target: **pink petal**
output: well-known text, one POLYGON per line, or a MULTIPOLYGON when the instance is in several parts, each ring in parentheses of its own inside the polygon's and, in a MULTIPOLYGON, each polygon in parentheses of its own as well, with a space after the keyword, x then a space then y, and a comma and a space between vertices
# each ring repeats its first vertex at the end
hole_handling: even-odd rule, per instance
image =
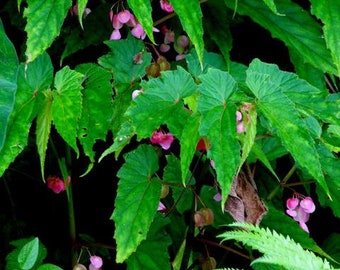
POLYGON ((127 23, 130 19, 131 18, 131 14, 129 10, 122 10, 124 11, 120 11, 118 14, 118 20, 123 24, 127 23))
POLYGON ((157 211, 162 211, 166 210, 166 209, 165 205, 161 202, 160 201, 158 207, 157 211))
POLYGON ((296 210, 297 214, 294 218, 294 220, 298 221, 299 222, 304 222, 304 223, 308 221, 309 219, 310 214, 305 212, 301 207, 297 207, 296 210))
POLYGON ((134 90, 132 93, 132 98, 133 100, 144 91, 141 89, 137 89, 139 90, 134 90))
POLYGON ((305 197, 302 201, 301 199, 300 205, 303 210, 307 213, 312 213, 314 212, 316 208, 314 203, 311 197, 305 197))
POLYGON ((289 198, 288 200, 287 198, 286 204, 287 208, 291 210, 294 210, 299 204, 299 199, 297 198, 289 198))
POLYGON ((114 29, 110 37, 110 40, 117 40, 121 39, 121 35, 119 30, 118 29, 114 29))
POLYGON ((236 111, 236 119, 237 121, 241 121, 242 119, 242 113, 240 111, 236 111))
POLYGON ((221 194, 220 193, 216 193, 218 194, 214 195, 213 199, 218 202, 222 200, 221 194))
POLYGON ((100 268, 103 264, 102 258, 98 256, 94 255, 90 257, 90 261, 93 266, 97 268, 100 268))
POLYGON ((141 39, 145 33, 143 28, 140 24, 136 24, 131 31, 131 32, 134 37, 139 38, 141 39))
POLYGON ((113 28, 117 30, 122 28, 123 26, 123 24, 118 20, 118 16, 116 13, 114 16, 113 14, 112 24, 113 28))
POLYGON ((160 5, 161 9, 169 13, 173 12, 173 8, 171 4, 168 1, 164 0, 160 0, 160 5))
POLYGON ((299 222, 300 227, 305 231, 308 233, 309 233, 309 230, 306 224, 307 223, 300 221, 302 222, 299 222))
POLYGON ((160 47, 160 51, 164 53, 169 51, 170 50, 170 46, 167 44, 161 44, 160 47))
POLYGON ((289 216, 294 217, 298 216, 297 215, 297 212, 294 210, 287 209, 286 212, 289 216))
POLYGON ((164 150, 168 150, 170 147, 174 139, 173 135, 170 133, 166 133, 168 134, 164 134, 164 135, 159 143, 164 150))

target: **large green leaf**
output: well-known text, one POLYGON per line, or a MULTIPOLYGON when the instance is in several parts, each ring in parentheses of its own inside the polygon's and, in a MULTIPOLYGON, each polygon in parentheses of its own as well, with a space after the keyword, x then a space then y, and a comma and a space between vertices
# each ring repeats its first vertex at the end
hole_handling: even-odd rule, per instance
MULTIPOLYGON (((336 74, 337 71, 332 61, 331 55, 326 46, 325 40, 322 37, 323 33, 320 25, 305 11, 298 5, 289 0, 284 0, 276 1, 276 6, 280 13, 285 14, 285 16, 279 16, 270 11, 268 7, 262 1, 256 0, 239 0, 238 3, 237 12, 243 15, 249 16, 256 22, 270 31, 273 37, 281 39, 291 50, 297 51, 303 58, 305 62, 309 63, 325 72, 336 74)), ((234 9, 234 1, 224 1, 229 8, 234 9)))
POLYGON ((72 1, 70 0, 28 0, 28 7, 24 10, 24 15, 27 19, 27 23, 25 30, 27 33, 27 48, 25 54, 27 58, 27 63, 32 61, 48 48, 59 34, 62 25, 70 7, 71 7, 72 1))
POLYGON ((54 84, 56 91, 52 92, 53 96, 52 113, 53 118, 53 122, 58 132, 62 137, 76 152, 79 155, 76 138, 78 133, 79 120, 81 115, 82 107, 82 96, 81 91, 83 87, 81 85, 84 75, 80 73, 73 70, 66 66, 61 70, 56 73, 55 78, 54 84))
POLYGON ((236 106, 228 100, 232 94, 237 88, 235 80, 227 73, 216 69, 210 68, 207 73, 199 76, 201 83, 199 90, 201 95, 199 99, 198 107, 198 111, 202 113, 201 123, 199 132, 201 136, 207 136, 211 143, 211 147, 208 151, 208 155, 214 162, 217 175, 217 180, 222 190, 222 201, 225 202, 229 193, 232 182, 237 170, 240 160, 240 146, 237 139, 236 124, 236 106))
POLYGON ((125 157, 125 163, 117 174, 120 179, 118 186, 117 195, 115 202, 115 209, 111 218, 114 220, 116 228, 114 237, 117 243, 117 254, 116 261, 120 263, 126 260, 138 247, 142 240, 146 239, 147 233, 157 210, 161 192, 161 183, 158 179, 153 177, 158 168, 158 157, 152 146, 146 145, 141 145, 135 150, 128 153, 125 157))
POLYGON ((6 137, 8 123, 10 115, 13 109, 15 101, 15 95, 17 88, 18 58, 15 49, 13 45, 6 35, 3 25, 0 19, 0 71, 1 69, 0 78, 0 152, 4 145, 6 137))
POLYGON ((311 8, 312 13, 317 17, 323 22, 324 37, 328 48, 330 49, 333 60, 338 70, 337 76, 340 76, 340 38, 338 33, 340 32, 340 16, 339 12, 340 8, 340 2, 337 0, 328 0, 326 5, 323 0, 311 0, 312 5, 311 8))
POLYGON ((153 26, 152 11, 151 0, 127 0, 128 3, 130 7, 133 11, 135 16, 138 20, 138 21, 142 26, 145 32, 153 44, 154 43, 155 43, 153 35, 153 26))
POLYGON ((24 149, 27 144, 27 140, 29 132, 33 119, 41 109, 43 96, 42 91, 51 85, 53 77, 53 69, 51 61, 47 54, 42 54, 40 57, 26 66, 22 64, 19 68, 17 83, 18 87, 15 98, 16 100, 13 111, 10 117, 7 129, 7 135, 8 135, 3 148, 0 152, 1 159, 0 168, 0 174, 1 176, 9 165, 15 158, 24 149))
POLYGON ((151 60, 151 54, 145 51, 145 47, 142 41, 133 37, 132 35, 129 35, 127 39, 123 40, 119 40, 107 41, 104 43, 113 51, 103 56, 98 59, 98 63, 104 67, 112 71, 114 78, 115 84, 124 83, 129 84, 139 79, 145 75, 145 68, 150 64, 151 60), (133 58, 138 57, 141 55, 141 61, 137 62, 133 58))
POLYGON ((128 258, 127 262, 128 269, 139 270, 149 270, 160 269, 164 270, 171 269, 170 263, 170 259, 168 251, 168 247, 171 243, 171 239, 165 230, 165 226, 171 222, 168 218, 164 218, 161 214, 157 214, 151 226, 146 239, 142 241, 140 245, 135 252, 128 258))
MULTIPOLYGON (((305 122, 301 119, 293 101, 288 98, 283 92, 292 88, 295 84, 295 80, 287 80, 287 73, 279 71, 276 65, 268 64, 263 63, 256 58, 250 65, 247 71, 247 76, 246 83, 257 99, 257 107, 269 121, 272 126, 276 131, 286 149, 291 153, 298 165, 302 167, 308 171, 322 187, 329 194, 328 188, 321 169, 320 159, 315 147, 315 143, 309 132, 305 122)), ((305 97, 306 103, 311 98, 307 94, 305 97)))
POLYGON ((79 122, 79 128, 78 135, 79 141, 83 147, 85 154, 90 158, 90 162, 94 163, 94 157, 93 146, 96 140, 104 140, 111 124, 112 118, 112 94, 112 87, 110 81, 112 77, 110 73, 97 65, 93 64, 83 64, 76 67, 76 71, 84 74, 86 79, 84 85, 82 108, 82 113, 79 122))
POLYGON ((184 5, 182 0, 170 0, 170 4, 171 3, 180 20, 184 30, 186 31, 191 41, 194 45, 197 52, 200 63, 203 64, 204 41, 203 40, 202 11, 201 12, 200 2, 196 0, 187 0, 184 5))
POLYGON ((145 138, 151 136, 154 130, 158 128, 162 124, 167 124, 170 130, 178 139, 182 133, 183 127, 189 114, 185 109, 182 99, 193 94, 197 88, 190 74, 180 67, 178 69, 173 71, 162 72, 161 77, 142 82, 141 85, 144 90, 144 92, 135 99, 135 104, 133 104, 127 112, 127 116, 132 120, 137 135, 139 139, 145 138), (175 113, 177 117, 169 117, 174 115, 175 113))

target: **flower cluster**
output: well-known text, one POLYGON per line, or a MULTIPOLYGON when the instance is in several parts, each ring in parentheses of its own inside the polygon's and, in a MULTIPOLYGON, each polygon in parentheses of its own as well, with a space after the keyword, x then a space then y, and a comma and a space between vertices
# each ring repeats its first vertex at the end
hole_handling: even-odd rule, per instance
MULTIPOLYGON (((119 12, 120 13, 114 14, 114 13, 112 9, 110 9, 109 15, 111 23, 112 23, 113 31, 110 36, 110 40, 117 40, 121 39, 121 35, 120 30, 125 24, 131 28, 131 34, 135 37, 140 39, 144 39, 146 36, 146 34, 142 26, 135 17, 130 11, 126 9, 119 12)), ((158 28, 153 28, 154 33, 155 32, 159 32, 158 28)))
MULTIPOLYGON (((66 186, 63 180, 56 176, 49 176, 47 179, 47 187, 53 191, 54 193, 59 194, 61 192, 66 190, 66 186)), ((69 180, 70 182, 70 177, 69 180)))
POLYGON ((287 208, 285 212, 295 220, 299 222, 300 227, 305 231, 309 233, 308 227, 307 227, 306 223, 309 219, 310 213, 314 212, 316 208, 314 203, 311 197, 304 197, 301 195, 298 196, 298 198, 296 194, 291 198, 287 199, 286 204, 287 208))
POLYGON ((164 150, 168 150, 170 147, 174 139, 173 135, 170 133, 165 133, 162 131, 155 130, 150 139, 151 143, 154 144, 159 144, 164 150))

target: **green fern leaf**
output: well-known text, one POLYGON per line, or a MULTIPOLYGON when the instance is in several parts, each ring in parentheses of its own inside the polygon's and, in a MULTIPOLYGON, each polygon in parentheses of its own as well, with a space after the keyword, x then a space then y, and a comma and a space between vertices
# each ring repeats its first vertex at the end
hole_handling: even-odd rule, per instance
POLYGON ((300 245, 288 237, 285 237, 275 231, 258 227, 251 224, 243 223, 232 223, 231 227, 244 229, 242 230, 235 230, 226 232, 218 236, 226 240, 234 240, 239 241, 248 246, 259 251, 265 255, 253 261, 250 265, 254 266, 259 263, 263 263, 277 265, 284 267, 284 269, 292 269, 296 270, 313 269, 317 270, 328 269, 332 269, 328 261, 324 260, 308 250, 304 250, 300 245))

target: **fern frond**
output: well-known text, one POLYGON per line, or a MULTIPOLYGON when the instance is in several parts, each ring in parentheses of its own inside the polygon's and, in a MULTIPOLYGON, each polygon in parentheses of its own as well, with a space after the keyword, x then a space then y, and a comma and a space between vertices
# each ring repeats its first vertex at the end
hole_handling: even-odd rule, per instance
POLYGON ((225 240, 234 240, 239 241, 248 246, 259 251, 265 255, 253 261, 251 265, 256 269, 260 269, 254 265, 267 264, 271 264, 281 266, 285 269, 303 270, 307 269, 312 270, 333 269, 327 260, 324 260, 308 250, 304 250, 301 246, 293 240, 280 234, 275 231, 271 231, 268 229, 258 227, 248 223, 234 223, 229 226, 243 229, 245 230, 238 230, 228 231, 218 236, 225 240))

